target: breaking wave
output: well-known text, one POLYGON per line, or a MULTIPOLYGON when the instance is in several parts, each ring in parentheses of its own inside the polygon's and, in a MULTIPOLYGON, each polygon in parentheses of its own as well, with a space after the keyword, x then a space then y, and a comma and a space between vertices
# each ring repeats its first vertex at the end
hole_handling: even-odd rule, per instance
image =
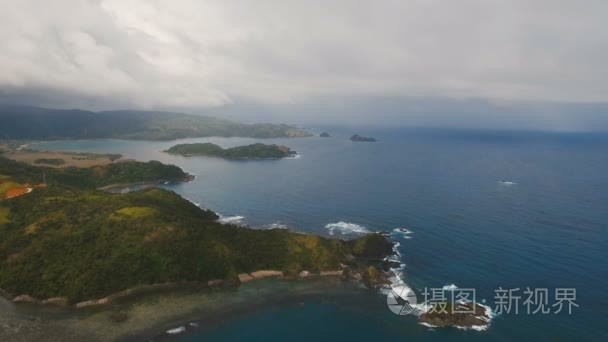
POLYGON ((237 225, 245 223, 244 222, 245 217, 243 216, 225 216, 219 215, 220 217, 217 221, 224 224, 233 224, 237 225))
POLYGON ((443 290, 448 291, 453 291, 459 288, 454 284, 448 284, 450 285, 446 285, 442 287, 443 290))
POLYGON ((367 234, 373 232, 360 225, 352 223, 341 222, 326 224, 325 228, 329 230, 329 235, 334 235, 337 233, 341 235, 356 234, 367 234))
POLYGON ((178 334, 182 333, 186 331, 186 328, 183 326, 182 326, 172 329, 166 331, 167 334, 172 334, 170 335, 178 334))
POLYGON ((391 235, 394 235, 399 236, 405 239, 410 239, 412 238, 411 234, 413 234, 413 231, 409 230, 409 229, 401 227, 399 227, 392 230, 391 235))
POLYGON ((279 222, 275 222, 277 223, 274 223, 264 226, 264 228, 269 229, 288 229, 288 226, 285 224, 279 222))

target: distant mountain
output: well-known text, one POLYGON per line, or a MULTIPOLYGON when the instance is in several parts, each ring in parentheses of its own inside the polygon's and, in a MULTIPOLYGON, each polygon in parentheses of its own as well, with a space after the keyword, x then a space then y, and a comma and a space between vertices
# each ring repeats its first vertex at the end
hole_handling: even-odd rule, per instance
POLYGON ((244 124, 212 117, 176 113, 153 111, 114 111, 94 112, 82 110, 67 110, 17 106, 0 106, 0 140, 23 139, 79 139, 112 138, 148 140, 166 140, 193 137, 207 137, 211 136, 267 138, 311 136, 309 133, 292 126, 281 124, 244 124))

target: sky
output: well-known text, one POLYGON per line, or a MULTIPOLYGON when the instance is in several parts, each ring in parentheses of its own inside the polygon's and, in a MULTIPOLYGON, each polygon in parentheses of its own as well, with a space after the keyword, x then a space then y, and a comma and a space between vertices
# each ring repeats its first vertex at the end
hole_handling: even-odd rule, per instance
POLYGON ((410 124, 482 125, 498 126, 511 123, 579 130, 608 124, 605 102, 608 91, 608 33, 605 22, 608 12, 608 0, 451 0, 347 1, 239 0, 90 0, 18 1, 0 0, 0 101, 62 108, 105 109, 165 109, 212 113, 248 120, 279 120, 289 122, 340 121, 351 117, 358 122, 385 120, 410 124), (454 114, 444 113, 455 106, 454 114))

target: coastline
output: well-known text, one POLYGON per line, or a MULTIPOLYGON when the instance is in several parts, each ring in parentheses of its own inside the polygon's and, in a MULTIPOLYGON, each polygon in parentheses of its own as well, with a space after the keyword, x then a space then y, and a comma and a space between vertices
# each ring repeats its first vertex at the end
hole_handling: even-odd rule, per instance
POLYGON ((166 291, 133 292, 128 296, 117 298, 107 305, 89 307, 83 310, 70 307, 59 307, 47 305, 19 305, 5 302, 0 297, 0 328, 0 340, 11 340, 15 339, 56 341, 73 340, 104 341, 110 340, 123 341, 161 340, 175 336, 164 332, 186 325, 188 330, 201 331, 205 324, 217 323, 256 311, 265 311, 287 304, 299 305, 307 299, 349 295, 351 299, 371 293, 355 282, 345 282, 335 277, 326 277, 314 277, 304 280, 276 279, 264 278, 245 283, 237 287, 212 286, 208 287, 185 286, 171 288, 166 291), (197 326, 189 325, 196 322, 197 326))
POLYGON ((256 160, 275 160, 290 159, 294 159, 298 158, 299 154, 295 154, 282 157, 271 158, 251 157, 227 157, 214 155, 204 154, 192 154, 176 153, 165 151, 159 151, 173 156, 192 157, 199 157, 216 158, 220 159, 237 161, 256 160))
POLYGON ((118 192, 123 190, 128 189, 136 187, 138 188, 138 190, 145 188, 152 187, 163 184, 164 185, 179 182, 185 183, 193 181, 197 176, 187 173, 184 179, 176 181, 157 180, 153 181, 143 182, 123 183, 111 184, 106 186, 98 187, 97 190, 105 191, 110 192, 118 192))
MULTIPOLYGON (((340 280, 341 283, 353 283, 359 286, 364 285, 369 289, 375 289, 391 285, 391 278, 398 277, 395 271, 394 264, 399 262, 400 256, 396 249, 398 243, 385 241, 391 245, 393 253, 384 254, 382 261, 351 256, 350 262, 345 262, 353 267, 351 268, 344 265, 342 270, 325 270, 314 273, 307 271, 301 271, 298 275, 286 277, 282 271, 264 269, 238 274, 238 280, 230 280, 214 279, 202 282, 196 282, 182 281, 166 283, 142 285, 120 291, 101 298, 85 300, 69 306, 68 298, 56 297, 39 300, 26 294, 18 295, 12 299, 12 303, 25 303, 40 304, 39 306, 52 306, 80 311, 87 308, 98 308, 102 310, 106 307, 111 308, 118 302, 135 298, 141 295, 155 293, 166 293, 171 294, 182 290, 193 289, 199 290, 203 289, 210 290, 214 288, 222 289, 225 294, 239 289, 240 285, 269 278, 276 278, 283 281, 288 281, 308 278, 312 280, 326 277, 340 280)), ((164 183, 170 183, 163 180, 154 180, 156 181, 114 184, 98 188, 98 190, 110 191, 123 190, 131 191, 140 189, 128 189, 134 187, 152 187, 164 183)), ((170 335, 184 332, 188 329, 181 325, 179 327, 166 330, 170 335)), ((191 182, 195 177, 189 173, 182 178, 172 182, 191 182)), ((129 319, 121 314, 111 320, 129 319)), ((384 236, 391 235, 387 232, 375 233, 384 236)))
POLYGON ((135 297, 146 294, 167 292, 186 289, 210 289, 214 288, 229 289, 237 288, 243 284, 255 281, 267 279, 272 279, 288 281, 298 281, 323 278, 335 278, 340 279, 343 274, 343 270, 330 270, 313 273, 306 271, 301 272, 297 277, 286 277, 282 271, 274 270, 258 270, 247 273, 242 273, 238 274, 238 280, 214 279, 207 281, 185 281, 149 284, 144 284, 120 291, 101 298, 84 300, 70 305, 67 297, 54 297, 43 299, 38 299, 26 294, 14 295, 0 288, 0 296, 14 303, 26 303, 41 306, 54 306, 63 308, 82 309, 108 306, 118 301, 135 297))

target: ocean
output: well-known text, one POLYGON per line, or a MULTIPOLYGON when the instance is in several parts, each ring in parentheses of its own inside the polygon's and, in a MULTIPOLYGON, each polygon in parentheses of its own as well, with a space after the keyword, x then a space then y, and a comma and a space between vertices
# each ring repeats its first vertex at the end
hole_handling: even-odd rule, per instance
MULTIPOLYGON (((287 228, 297 231, 347 238, 368 232, 390 232, 405 265, 401 275, 402 281, 420 296, 425 289, 446 288, 474 289, 477 302, 483 301, 496 312, 489 326, 484 331, 428 328, 417 324, 415 317, 394 315, 387 307, 385 294, 363 290, 332 291, 271 305, 262 305, 237 315, 228 314, 211 324, 172 335, 171 339, 182 341, 225 340, 388 340, 487 340, 500 341, 523 340, 608 340, 608 256, 608 134, 421 129, 396 129, 319 127, 316 131, 329 131, 331 138, 268 139, 261 142, 285 144, 298 152, 299 158, 267 161, 233 161, 216 158, 172 156, 161 152, 178 142, 105 140, 44 142, 32 146, 39 149, 115 153, 140 160, 156 160, 177 165, 196 176, 194 182, 163 186, 202 206, 218 212, 223 220, 248 225, 254 229, 287 228), (526 313, 526 288, 547 290, 547 313, 526 313), (512 298, 521 297, 509 312, 497 310, 498 291, 513 290, 512 298), (566 303, 557 315, 555 292, 575 289, 571 314, 566 303), (377 143, 354 143, 347 139, 354 133, 377 138, 377 143)), ((260 141, 255 139, 233 138, 196 138, 179 142, 212 142, 227 148, 260 141)), ((166 329, 159 326, 159 335, 166 329)))

